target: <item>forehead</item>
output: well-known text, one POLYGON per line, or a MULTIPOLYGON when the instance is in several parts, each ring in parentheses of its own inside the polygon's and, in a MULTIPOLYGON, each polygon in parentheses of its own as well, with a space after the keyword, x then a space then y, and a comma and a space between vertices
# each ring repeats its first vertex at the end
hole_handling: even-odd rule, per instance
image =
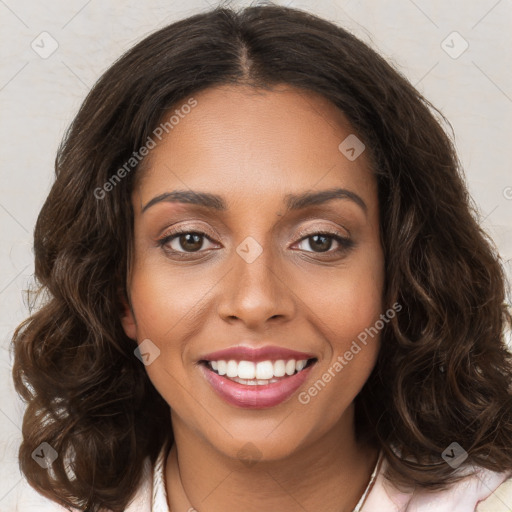
MULTIPOLYGON (((338 146, 348 137, 355 137, 354 131, 347 119, 330 101, 318 94, 281 84, 270 90, 255 89, 247 86, 220 86, 207 89, 192 96, 198 104, 186 114, 175 116, 172 127, 147 157, 135 191, 142 202, 167 191, 182 189, 202 190, 225 196, 229 204, 238 200, 264 197, 268 200, 287 193, 298 193, 317 188, 324 189, 340 186, 359 190, 364 195, 374 193, 374 181, 369 159, 364 151, 356 160, 349 160, 338 146)), ((179 102, 164 118, 164 122, 181 107, 179 102)))

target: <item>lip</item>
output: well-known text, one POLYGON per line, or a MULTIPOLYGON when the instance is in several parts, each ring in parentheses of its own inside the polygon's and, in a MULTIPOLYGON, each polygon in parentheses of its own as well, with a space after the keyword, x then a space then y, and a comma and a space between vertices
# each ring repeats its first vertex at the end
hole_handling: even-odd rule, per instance
POLYGON ((244 345, 239 345, 207 354, 199 358, 199 361, 212 361, 227 360, 259 362, 269 360, 306 360, 316 358, 314 354, 295 351, 283 347, 273 346, 267 346, 256 348, 244 345))
POLYGON ((278 382, 272 383, 265 385, 255 385, 253 386, 241 384, 219 375, 215 372, 209 369, 205 364, 198 365, 205 378, 220 397, 230 404, 241 408, 252 409, 260 409, 273 407, 278 405, 290 398, 305 381, 308 378, 310 371, 314 364, 307 367, 295 374, 284 378, 278 382))

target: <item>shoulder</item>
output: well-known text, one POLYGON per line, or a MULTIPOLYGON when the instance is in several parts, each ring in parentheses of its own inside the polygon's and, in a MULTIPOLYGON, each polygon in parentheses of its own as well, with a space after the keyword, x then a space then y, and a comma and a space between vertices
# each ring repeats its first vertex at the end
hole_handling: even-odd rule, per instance
POLYGON ((377 478, 375 484, 360 512, 471 512, 510 512, 512 508, 512 473, 498 473, 481 468, 476 468, 476 472, 444 490, 434 492, 422 491, 416 491, 409 493, 401 492, 382 476, 387 464, 384 462, 377 478))
POLYGON ((509 475, 504 482, 499 485, 486 499, 480 502, 476 509, 476 512, 508 512, 512 510, 512 476, 509 475))

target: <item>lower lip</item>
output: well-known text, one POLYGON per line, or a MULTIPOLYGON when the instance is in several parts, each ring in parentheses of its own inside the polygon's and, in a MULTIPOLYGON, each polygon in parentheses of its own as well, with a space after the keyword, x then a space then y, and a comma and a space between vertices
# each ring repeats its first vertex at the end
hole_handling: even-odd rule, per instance
POLYGON ((277 406, 292 396, 297 389, 304 383, 313 365, 309 366, 301 371, 291 376, 285 378, 277 382, 265 385, 244 385, 219 375, 205 366, 201 364, 201 370, 207 380, 216 392, 226 401, 232 405, 244 408, 267 408, 277 406))

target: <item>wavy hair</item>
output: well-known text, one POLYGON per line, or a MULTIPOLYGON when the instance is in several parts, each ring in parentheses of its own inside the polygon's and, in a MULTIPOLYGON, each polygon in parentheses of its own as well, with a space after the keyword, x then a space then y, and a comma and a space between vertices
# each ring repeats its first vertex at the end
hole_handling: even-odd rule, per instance
POLYGON ((93 512, 105 509, 121 512, 133 497, 141 478, 144 458, 154 461, 163 444, 173 439, 168 405, 154 388, 134 351, 136 343, 125 335, 120 320, 133 234, 133 213, 130 198, 137 172, 136 168, 100 198, 96 192, 142 146, 168 110, 200 91, 217 84, 241 84, 270 89, 280 83, 321 94, 346 115, 374 161, 385 262, 384 308, 397 302, 404 308, 382 330, 382 344, 376 366, 356 400, 357 433, 368 432, 384 451, 390 464, 386 476, 397 485, 438 489, 462 477, 440 458, 443 450, 455 440, 468 452, 467 463, 498 471, 512 469, 511 357, 503 336, 512 319, 505 305, 508 287, 496 248, 477 223, 478 214, 467 191, 454 146, 441 123, 445 118, 397 71, 367 45, 342 28, 304 11, 267 4, 237 10, 218 7, 173 23, 145 38, 116 61, 101 77, 88 94, 60 145, 55 164, 56 179, 37 219, 34 234, 36 294, 29 316, 15 331, 13 338, 15 388, 26 402, 19 459, 22 472, 37 491, 67 507, 77 507, 93 512), (40 468, 30 455, 43 442, 47 442, 60 454, 48 470, 40 468))

